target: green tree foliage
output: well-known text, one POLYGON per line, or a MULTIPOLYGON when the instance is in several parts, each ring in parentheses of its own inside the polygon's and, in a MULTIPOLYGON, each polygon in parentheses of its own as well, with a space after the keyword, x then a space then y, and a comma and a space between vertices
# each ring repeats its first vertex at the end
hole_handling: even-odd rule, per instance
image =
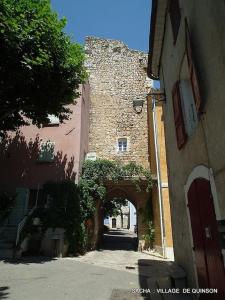
POLYGON ((152 250, 153 246, 153 244, 155 240, 155 230, 154 225, 152 221, 149 221, 147 224, 147 230, 146 234, 145 234, 142 236, 143 238, 147 243, 146 247, 148 248, 149 246, 152 250))
MULTIPOLYGON (((119 180, 128 179, 132 181, 138 191, 142 190, 141 189, 141 184, 140 184, 143 179, 147 181, 147 191, 151 190, 152 184, 152 180, 150 171, 137 164, 133 162, 125 165, 118 161, 112 161, 99 159, 95 161, 88 160, 84 162, 83 167, 82 174, 81 178, 79 182, 79 187, 81 196, 81 200, 84 218, 91 217, 95 209, 95 199, 101 200, 104 205, 106 194, 106 188, 105 184, 108 180, 114 182, 118 182, 119 180)), ((111 204, 105 204, 112 207, 107 208, 108 211, 116 209, 115 205, 111 204)))
POLYGON ((69 253, 73 254, 81 252, 85 248, 86 240, 85 226, 84 225, 81 213, 80 201, 80 197, 78 189, 75 183, 71 181, 63 181, 58 183, 50 182, 44 185, 44 191, 49 197, 49 203, 47 213, 45 220, 45 228, 53 228, 60 227, 65 229, 65 233, 69 246, 69 253))
POLYGON ((104 204, 104 217, 109 217, 116 216, 120 215, 122 211, 121 212, 122 206, 126 206, 128 203, 129 202, 125 199, 121 198, 116 198, 112 200, 114 201, 108 201, 106 200, 104 204))
POLYGON ((22 233, 20 241, 22 241, 27 235, 32 235, 38 231, 37 226, 33 225, 33 218, 40 218, 42 226, 41 227, 42 237, 48 228, 64 228, 66 241, 69 247, 68 253, 73 255, 79 253, 83 253, 86 249, 87 238, 85 226, 82 217, 80 203, 80 198, 79 191, 76 184, 74 182, 67 180, 69 181, 54 182, 50 182, 46 183, 43 187, 43 192, 47 197, 48 201, 46 207, 41 207, 37 208, 34 212, 29 218, 22 233))
POLYGON ((0 133, 4 133, 7 130, 14 130, 20 126, 26 124, 25 120, 31 120, 33 124, 40 125, 46 123, 48 114, 53 114, 59 117, 61 122, 69 117, 70 110, 64 105, 71 104, 78 95, 77 91, 79 84, 85 81, 86 73, 83 65, 84 59, 84 53, 82 47, 76 43, 72 43, 70 38, 62 31, 66 23, 65 19, 59 20, 56 13, 52 12, 49 0, 0 0, 0 43, 1 47, 0 64, 0 133))

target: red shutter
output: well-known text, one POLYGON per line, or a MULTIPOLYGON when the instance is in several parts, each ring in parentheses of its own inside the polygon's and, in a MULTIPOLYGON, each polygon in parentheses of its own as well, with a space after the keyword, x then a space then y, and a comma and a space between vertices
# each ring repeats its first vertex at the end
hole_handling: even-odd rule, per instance
POLYGON ((200 113, 201 105, 201 98, 197 75, 195 66, 193 60, 192 50, 191 45, 190 35, 187 22, 186 20, 186 50, 188 61, 190 74, 190 78, 192 86, 193 93, 195 102, 196 108, 197 113, 200 113))
POLYGON ((179 81, 177 81, 174 86, 173 89, 172 94, 173 98, 173 102, 174 116, 176 133, 177 141, 177 145, 179 150, 181 149, 186 142, 187 138, 187 135, 185 129, 183 115, 181 101, 179 85, 179 81))

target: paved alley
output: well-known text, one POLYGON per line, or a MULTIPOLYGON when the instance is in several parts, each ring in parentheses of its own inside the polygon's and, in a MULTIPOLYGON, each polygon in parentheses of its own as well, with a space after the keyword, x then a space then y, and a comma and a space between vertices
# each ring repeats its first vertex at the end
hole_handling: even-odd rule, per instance
POLYGON ((147 280, 151 279, 155 281, 158 278, 167 277, 170 263, 161 259, 147 254, 134 251, 136 244, 136 240, 135 235, 125 231, 112 231, 104 236, 104 241, 102 249, 90 252, 83 256, 71 258, 48 259, 38 258, 26 258, 16 261, 1 261, 0 264, 1 275, 0 280, 0 299, 25 300, 23 299, 40 300, 60 300, 64 299, 73 300, 125 300, 148 299, 155 299, 136 293, 132 293, 132 289, 143 289, 147 288, 147 280))

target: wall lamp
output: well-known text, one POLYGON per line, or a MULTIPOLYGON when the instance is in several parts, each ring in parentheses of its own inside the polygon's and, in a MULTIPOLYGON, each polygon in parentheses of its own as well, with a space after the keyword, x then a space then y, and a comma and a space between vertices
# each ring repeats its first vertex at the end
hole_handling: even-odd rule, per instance
POLYGON ((136 99, 134 100, 133 101, 133 107, 136 112, 137 113, 141 113, 143 108, 144 100, 142 99, 136 99))

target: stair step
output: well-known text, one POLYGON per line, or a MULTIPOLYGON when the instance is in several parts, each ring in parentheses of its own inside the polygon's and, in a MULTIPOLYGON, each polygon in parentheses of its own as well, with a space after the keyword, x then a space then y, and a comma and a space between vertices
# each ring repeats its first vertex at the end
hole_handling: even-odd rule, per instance
POLYGON ((16 236, 17 232, 17 227, 13 226, 6 226, 2 232, 1 231, 0 239, 5 239, 13 241, 15 241, 16 236))
POLYGON ((156 283, 159 289, 160 288, 165 289, 172 288, 171 281, 172 280, 168 277, 163 277, 156 280, 158 281, 156 283))
POLYGON ((17 231, 17 227, 15 226, 6 226, 4 230, 5 233, 5 231, 11 233, 15 233, 17 231))
POLYGON ((1 236, 6 237, 14 237, 12 238, 16 237, 16 233, 18 233, 16 231, 12 232, 13 231, 4 231, 1 236))
POLYGON ((0 241, 0 250, 3 249, 13 249, 14 247, 14 243, 9 241, 0 241))
POLYGON ((173 287, 181 289, 186 288, 186 274, 184 270, 178 264, 174 263, 172 263, 169 267, 169 275, 171 279, 171 282, 173 287))
POLYGON ((0 259, 13 258, 14 250, 12 249, 0 249, 0 259))
MULTIPOLYGON (((190 300, 192 299, 189 295, 178 293, 161 293, 162 297, 163 300, 190 300)), ((175 289, 173 290, 179 289, 180 292, 182 292, 182 288, 176 287, 172 287, 171 283, 171 279, 167 277, 163 278, 161 278, 157 280, 157 284, 159 289, 163 289, 167 290, 172 289, 170 290, 175 289)))
POLYGON ((150 289, 151 290, 150 299, 153 300, 161 300, 163 299, 160 293, 157 293, 158 286, 157 285, 156 280, 155 280, 151 278, 150 278, 146 280, 147 284, 147 289, 150 289))

